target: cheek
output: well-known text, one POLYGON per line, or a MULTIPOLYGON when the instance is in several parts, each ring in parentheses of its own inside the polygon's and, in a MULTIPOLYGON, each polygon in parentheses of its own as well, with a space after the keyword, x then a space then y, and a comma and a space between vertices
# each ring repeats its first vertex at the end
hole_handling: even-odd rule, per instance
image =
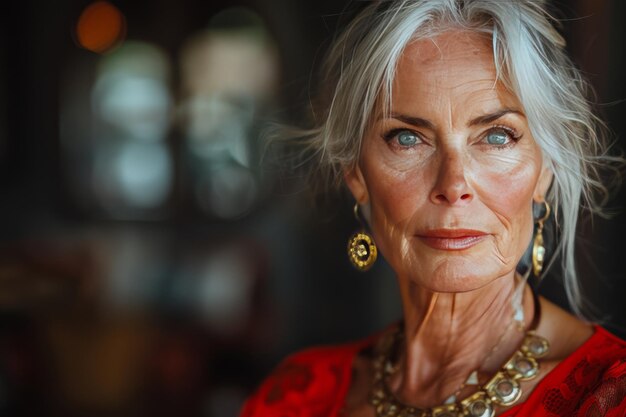
MULTIPOLYGON (((464 215, 494 231, 496 236, 495 259, 506 259, 507 263, 519 260, 531 238, 533 221, 532 214, 532 199, 541 168, 541 156, 534 148, 527 148, 491 152, 470 152, 466 155, 465 178, 474 195, 474 202, 463 209, 464 215)), ((409 257, 411 244, 407 238, 407 228, 427 217, 431 219, 446 211, 430 203, 429 196, 438 178, 439 168, 435 163, 437 159, 413 157, 405 169, 398 169, 398 163, 388 163, 380 149, 370 149, 362 154, 361 165, 371 202, 371 212, 370 225, 382 253, 393 258, 388 261, 404 264, 409 257)))
POLYGON ((406 170, 399 170, 377 160, 371 160, 363 159, 362 164, 364 178, 367 184, 371 207, 370 226, 380 250, 392 264, 400 259, 405 259, 410 251, 410 244, 407 240, 407 229, 414 218, 416 212, 420 212, 424 204, 425 199, 428 194, 426 183, 423 179, 423 171, 418 169, 406 170))
POLYGON ((373 226, 400 227, 411 219, 424 203, 428 193, 427 183, 424 179, 424 171, 415 167, 411 170, 398 171, 383 164, 372 163, 366 166, 364 176, 367 184, 372 206, 372 221, 379 223, 373 226))
POLYGON ((472 179, 473 187, 480 199, 499 220, 503 227, 502 242, 508 242, 512 249, 517 248, 525 248, 532 232, 532 199, 541 169, 541 162, 538 156, 531 152, 522 152, 517 155, 500 156, 492 158, 489 164, 477 163, 472 173, 472 179))
POLYGON ((371 227, 382 226, 400 228, 402 224, 407 223, 423 206, 427 198, 433 180, 432 176, 437 174, 431 165, 434 150, 430 147, 419 147, 414 151, 392 151, 387 143, 375 137, 368 137, 365 142, 360 163, 372 205, 372 221, 379 219, 379 224, 371 227))

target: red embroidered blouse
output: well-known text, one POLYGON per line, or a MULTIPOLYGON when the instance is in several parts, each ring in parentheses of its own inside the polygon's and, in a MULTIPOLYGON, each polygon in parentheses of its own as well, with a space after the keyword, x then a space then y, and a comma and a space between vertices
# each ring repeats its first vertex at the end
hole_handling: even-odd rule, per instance
MULTIPOLYGON (((503 413, 500 417, 544 416, 549 417, 594 417, 598 416, 613 417, 626 417, 626 343, 597 325, 594 335, 544 377, 525 402, 519 404, 503 413)), ((261 385, 244 406, 240 417, 339 417, 351 382, 352 361, 360 350, 372 343, 372 338, 364 341, 337 346, 312 348, 295 354, 285 359, 261 385)))

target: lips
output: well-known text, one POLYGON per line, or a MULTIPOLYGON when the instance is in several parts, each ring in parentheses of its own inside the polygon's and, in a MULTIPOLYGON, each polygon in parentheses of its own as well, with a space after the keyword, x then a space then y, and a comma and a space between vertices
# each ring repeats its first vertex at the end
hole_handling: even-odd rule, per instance
POLYGON ((435 249, 453 251, 458 251, 468 249, 478 244, 486 238, 487 238, 488 234, 481 231, 469 229, 432 229, 416 235, 416 237, 429 246, 435 249))

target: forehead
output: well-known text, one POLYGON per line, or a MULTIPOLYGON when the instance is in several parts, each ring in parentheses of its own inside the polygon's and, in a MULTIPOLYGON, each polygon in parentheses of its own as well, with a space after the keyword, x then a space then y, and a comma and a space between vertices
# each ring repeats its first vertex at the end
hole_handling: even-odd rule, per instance
POLYGON ((488 35, 464 30, 457 30, 451 29, 431 38, 421 39, 410 43, 404 51, 402 58, 416 64, 429 65, 445 64, 459 60, 482 58, 487 58, 493 65, 493 53, 491 45, 491 39, 488 35))
POLYGON ((494 102, 485 106, 506 105, 519 105, 515 96, 498 80, 494 61, 491 38, 485 34, 459 30, 450 30, 432 38, 415 41, 408 45, 399 60, 393 85, 392 103, 393 107, 421 100, 441 100, 444 96, 457 103, 476 104, 487 101, 494 102))

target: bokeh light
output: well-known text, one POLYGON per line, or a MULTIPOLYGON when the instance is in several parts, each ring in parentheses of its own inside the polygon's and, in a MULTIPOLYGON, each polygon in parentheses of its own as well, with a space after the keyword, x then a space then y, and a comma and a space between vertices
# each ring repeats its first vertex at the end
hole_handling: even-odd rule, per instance
POLYGON ((156 207, 164 203, 170 191, 173 167, 167 148, 160 143, 127 142, 116 147, 113 152, 101 152, 96 160, 94 180, 94 187, 98 192, 103 205, 113 214, 120 213, 123 207, 134 208, 147 208, 156 207))
POLYGON ((194 197, 199 208, 207 214, 222 219, 233 219, 243 217, 251 212, 261 196, 261 186, 257 172, 260 143, 257 123, 265 111, 272 108, 272 100, 276 92, 279 76, 279 59, 276 45, 261 17, 252 10, 244 7, 231 7, 223 10, 212 18, 207 29, 190 38, 182 48, 181 59, 181 73, 182 101, 180 107, 182 118, 187 160, 184 165, 191 167, 194 197))
POLYGON ((88 50, 98 53, 103 53, 109 51, 120 43, 126 35, 126 22, 124 16, 117 7, 106 1, 97 1, 86 7, 80 16, 76 28, 76 38, 80 46, 88 50))
POLYGON ((118 218, 142 218, 141 210, 157 209, 165 204, 172 187, 174 163, 167 144, 167 137, 171 120, 172 99, 168 83, 170 70, 167 56, 161 49, 153 45, 136 41, 127 43, 101 59, 97 78, 91 93, 92 114, 95 120, 93 133, 95 158, 91 186, 101 206, 112 216, 118 218))
POLYGON ((213 213, 219 217, 225 219, 231 219, 243 216, 249 212, 255 202, 258 194, 258 189, 257 182, 250 170, 237 164, 223 164, 217 166, 204 177, 196 183, 195 192, 196 199, 201 208, 210 213, 213 213))

